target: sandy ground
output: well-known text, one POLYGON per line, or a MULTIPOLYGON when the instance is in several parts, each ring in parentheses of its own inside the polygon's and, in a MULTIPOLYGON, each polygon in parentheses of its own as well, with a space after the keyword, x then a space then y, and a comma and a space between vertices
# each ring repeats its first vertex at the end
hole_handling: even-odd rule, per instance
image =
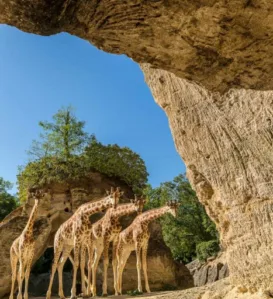
MULTIPOLYGON (((120 296, 108 296, 109 298, 114 299, 131 299, 135 298, 160 299, 218 299, 268 299, 273 298, 272 296, 263 292, 259 292, 254 294, 251 294, 239 288, 231 286, 228 278, 201 287, 192 288, 184 290, 174 291, 158 292, 154 292, 150 294, 146 294, 135 296, 126 295, 120 296)), ((45 299, 45 297, 30 297, 30 299, 45 299)), ((60 299, 57 297, 52 297, 52 299, 60 299)), ((95 297, 98 298, 103 298, 101 297, 95 297)))
MULTIPOLYGON (((107 297, 101 297, 99 296, 95 297, 93 297, 99 299, 100 298, 123 299, 127 299, 140 298, 150 298, 148 299, 158 298, 162 296, 164 298, 172 298, 171 294, 174 293, 180 293, 183 291, 167 291, 165 292, 153 292, 149 294, 147 293, 145 293, 141 295, 134 296, 126 295, 118 296, 110 295, 107 297)), ((45 299, 45 297, 29 297, 29 299, 45 299)), ((52 296, 51 299, 59 299, 59 297, 56 297, 52 296)), ((82 297, 78 297, 78 299, 82 299, 82 297)), ((70 299, 68 296, 67 299, 70 299)), ((91 296, 90 299, 93 298, 91 296)))

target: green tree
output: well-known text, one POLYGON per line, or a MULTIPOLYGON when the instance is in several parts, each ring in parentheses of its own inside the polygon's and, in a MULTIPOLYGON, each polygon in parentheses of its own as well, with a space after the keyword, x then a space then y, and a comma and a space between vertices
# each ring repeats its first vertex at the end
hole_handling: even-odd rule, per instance
POLYGON ((145 163, 141 157, 137 153, 133 152, 130 148, 126 147, 121 147, 116 144, 103 145, 103 144, 97 141, 96 137, 92 134, 91 141, 85 149, 84 155, 85 157, 86 163, 90 168, 95 169, 111 177, 116 177, 122 180, 126 183, 133 188, 134 192, 141 193, 141 190, 145 187, 147 182, 148 174, 145 163))
POLYGON ((88 143, 90 139, 89 138, 89 134, 84 131, 85 122, 78 120, 74 114, 72 106, 68 106, 59 110, 53 117, 53 121, 51 122, 43 121, 39 122, 39 126, 42 128, 42 132, 40 135, 40 140, 34 140, 32 144, 31 148, 28 152, 32 160, 39 159, 50 156, 58 157, 63 159, 67 161, 70 158, 74 155, 79 154, 88 143))
POLYGON ((0 220, 4 219, 8 214, 18 206, 18 203, 16 197, 8 193, 8 190, 12 188, 12 184, 10 182, 6 181, 1 177, 0 178, 0 220))
POLYGON ((147 209, 161 206, 169 199, 177 200, 180 204, 178 212, 178 216, 175 220, 167 215, 160 220, 162 225, 163 236, 166 243, 170 248, 175 259, 180 260, 186 263, 191 261, 197 257, 197 245, 203 242, 214 240, 218 243, 218 233, 215 226, 206 213, 204 208, 196 196, 187 179, 181 174, 172 181, 163 183, 157 188, 147 187, 144 192, 148 199, 147 209))
POLYGON ((53 116, 53 123, 43 122, 38 123, 43 129, 40 140, 33 142, 31 149, 29 153, 32 158, 30 162, 23 167, 19 167, 19 172, 17 176, 17 180, 19 192, 19 198, 22 203, 26 200, 27 190, 30 187, 40 187, 47 186, 55 182, 64 183, 73 182, 84 179, 89 179, 89 173, 95 170, 110 177, 117 178, 124 182, 132 188, 134 192, 139 193, 146 186, 148 174, 143 159, 136 153, 127 147, 120 147, 116 144, 112 145, 105 145, 99 142, 94 135, 90 135, 84 132, 84 122, 80 121, 74 116, 70 107, 60 110, 53 116))

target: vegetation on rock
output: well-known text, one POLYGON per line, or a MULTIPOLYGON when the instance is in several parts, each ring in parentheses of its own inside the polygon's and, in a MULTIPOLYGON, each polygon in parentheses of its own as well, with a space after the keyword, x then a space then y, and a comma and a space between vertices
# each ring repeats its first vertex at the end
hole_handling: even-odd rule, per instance
MULTIPOLYGON (((147 209, 155 208, 163 205, 167 200, 172 199, 177 200, 180 204, 178 212, 178 216, 175 220, 171 216, 165 215, 160 221, 162 225, 163 236, 166 243, 170 248, 175 259, 186 263, 191 261, 198 257, 197 248, 199 244, 204 244, 200 247, 205 247, 204 243, 211 242, 214 244, 218 244, 218 252, 219 248, 218 233, 216 229, 215 224, 211 221, 202 205, 198 200, 187 179, 181 174, 172 181, 163 183, 158 187, 153 189, 150 185, 146 188, 145 193, 148 198, 147 209)), ((217 251, 208 249, 206 252, 213 255, 217 251)), ((205 254, 204 250, 201 251, 205 254)))
POLYGON ((8 190, 12 188, 12 184, 8 181, 5 181, 1 176, 0 178, 0 221, 5 218, 8 214, 18 206, 18 203, 16 197, 8 193, 8 190))
POLYGON ((197 257, 200 261, 206 261, 208 257, 210 257, 216 255, 219 251, 220 250, 219 243, 217 240, 210 240, 210 241, 198 243, 196 247, 197 257))
POLYGON ((19 169, 18 179, 19 195, 20 201, 25 201, 27 188, 35 186, 40 187, 46 186, 54 182, 63 182, 67 183, 87 178, 92 171, 97 171, 111 177, 115 177, 128 184, 137 194, 144 187, 147 182, 148 175, 145 164, 140 156, 127 147, 120 147, 116 144, 112 145, 104 145, 98 141, 94 135, 90 135, 84 131, 84 122, 78 120, 74 114, 72 108, 68 107, 60 110, 54 115, 52 122, 40 122, 42 133, 39 140, 34 141, 29 152, 31 160, 26 166, 19 169))

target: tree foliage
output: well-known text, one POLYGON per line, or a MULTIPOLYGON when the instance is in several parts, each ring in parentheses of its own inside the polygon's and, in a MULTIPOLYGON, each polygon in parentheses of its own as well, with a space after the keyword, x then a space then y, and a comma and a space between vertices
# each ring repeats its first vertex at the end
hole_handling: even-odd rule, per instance
POLYGON ((170 248, 175 259, 186 263, 191 261, 197 257, 197 253, 196 249, 198 244, 209 241, 214 240, 218 243, 218 233, 215 226, 206 213, 204 208, 198 200, 187 179, 183 175, 179 175, 172 180, 174 181, 162 183, 160 187, 152 189, 150 185, 146 188, 145 193, 148 199, 147 208, 155 208, 164 204, 167 200, 172 199, 176 200, 181 204, 178 211, 178 216, 175 220, 167 215, 160 220, 162 225, 163 236, 166 243, 170 248))
POLYGON ((29 151, 29 155, 35 159, 39 159, 50 156, 59 157, 65 160, 67 160, 72 156, 80 153, 83 149, 89 142, 89 136, 84 130, 85 122, 78 120, 74 114, 72 106, 68 106, 68 107, 60 109, 53 117, 53 122, 41 121, 40 120, 39 125, 42 129, 42 133, 40 135, 40 140, 34 140, 31 147, 29 151))
POLYGON ((0 178, 0 220, 4 219, 8 214, 18 206, 18 203, 16 197, 8 193, 8 190, 12 188, 12 184, 10 182, 6 181, 1 177, 0 178))
POLYGON ((60 109, 53 117, 53 123, 41 122, 42 132, 40 140, 34 142, 29 153, 34 158, 24 167, 19 168, 18 181, 20 202, 26 199, 26 189, 33 186, 40 187, 47 186, 54 182, 66 182, 75 181, 89 177, 90 172, 97 171, 108 176, 117 178, 123 181, 133 188, 134 192, 139 192, 146 184, 148 175, 145 164, 140 156, 127 147, 120 147, 116 144, 112 145, 104 145, 98 141, 94 135, 91 136, 84 131, 84 122, 78 120, 72 112, 71 107, 60 109))
POLYGON ((196 248, 197 254, 197 258, 201 261, 205 261, 208 257, 216 255, 219 251, 220 250, 219 243, 217 240, 211 240, 209 241, 198 243, 196 248))
POLYGON ((129 185, 133 187, 135 192, 139 193, 144 186, 147 182, 148 174, 146 168, 145 163, 141 157, 137 153, 133 152, 130 148, 126 147, 121 147, 116 144, 103 145, 102 143, 98 142, 94 134, 90 143, 86 148, 84 153, 87 165, 91 168, 93 168, 111 177, 115 177, 119 178, 129 185))

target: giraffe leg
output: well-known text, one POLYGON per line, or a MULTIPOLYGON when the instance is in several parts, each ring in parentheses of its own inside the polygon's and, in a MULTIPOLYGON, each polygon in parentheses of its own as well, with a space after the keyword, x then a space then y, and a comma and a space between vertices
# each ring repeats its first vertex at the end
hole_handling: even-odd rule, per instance
POLYGON ((14 295, 14 289, 16 281, 17 273, 17 268, 18 258, 17 256, 11 248, 10 255, 11 264, 12 276, 12 285, 9 299, 13 299, 14 295))
POLYGON ((75 299, 76 297, 76 285, 77 273, 79 265, 79 254, 80 246, 78 241, 76 241, 74 245, 74 257, 73 274, 73 279, 71 293, 71 298, 75 299))
POLYGON ((83 245, 81 248, 80 261, 81 277, 81 284, 82 296, 86 296, 86 291, 85 276, 85 272, 86 256, 86 248, 87 250, 86 246, 83 245))
POLYGON ((148 243, 148 239, 147 242, 146 241, 142 248, 142 258, 143 270, 145 282, 145 288, 147 292, 148 293, 152 292, 150 290, 148 279, 147 270, 147 257, 148 243))
POLYGON ((104 257, 103 264, 104 269, 103 286, 103 296, 107 296, 107 275, 109 263, 109 240, 105 238, 104 243, 103 253, 104 257))
POLYGON ((25 269, 26 267, 25 274, 25 286, 24 295, 24 299, 28 299, 28 289, 29 279, 32 263, 33 258, 34 254, 34 248, 33 250, 32 248, 31 253, 29 253, 29 261, 28 259, 25 269))
POLYGON ((116 282, 114 282, 115 296, 117 296, 122 293, 120 291, 121 288, 120 279, 121 279, 120 274, 122 266, 122 261, 121 259, 123 255, 123 247, 122 247, 120 242, 119 241, 117 246, 116 253, 117 262, 116 269, 116 282))
POLYGON ((121 252, 118 256, 117 276, 117 284, 118 294, 122 295, 122 277, 125 266, 128 259, 131 253, 131 251, 129 250, 123 250, 125 251, 121 251, 121 252))
POLYGON ((64 299, 65 297, 63 290, 63 268, 68 257, 71 251, 71 248, 66 248, 63 252, 61 257, 57 266, 58 271, 59 285, 59 290, 58 294, 61 299, 64 299))
POLYGON ((24 278, 24 271, 25 267, 23 257, 21 257, 23 256, 19 257, 19 265, 18 282, 18 292, 17 299, 22 299, 22 286, 24 278))
POLYGON ((98 265, 103 249, 102 247, 97 247, 94 253, 94 257, 92 267, 92 295, 95 296, 96 296, 96 274, 98 265))
POLYGON ((52 268, 50 279, 50 281, 48 289, 46 296, 46 299, 50 299, 51 295, 51 291, 54 278, 55 273, 57 269, 57 265, 59 261, 60 256, 62 252, 62 249, 64 249, 60 247, 59 249, 58 247, 53 251, 55 251, 54 255, 54 259, 53 263, 52 268))
POLYGON ((136 242, 135 246, 136 254, 137 263, 136 264, 137 268, 138 282, 138 291, 142 293, 142 289, 141 276, 141 246, 139 242, 136 242))
POLYGON ((93 247, 91 242, 89 242, 88 247, 88 270, 87 287, 87 296, 90 296, 91 294, 91 273, 92 269, 93 253, 93 247))
POLYGON ((116 238, 113 242, 112 257, 112 262, 113 274, 114 282, 115 294, 117 294, 116 288, 117 282, 117 240, 116 238))

